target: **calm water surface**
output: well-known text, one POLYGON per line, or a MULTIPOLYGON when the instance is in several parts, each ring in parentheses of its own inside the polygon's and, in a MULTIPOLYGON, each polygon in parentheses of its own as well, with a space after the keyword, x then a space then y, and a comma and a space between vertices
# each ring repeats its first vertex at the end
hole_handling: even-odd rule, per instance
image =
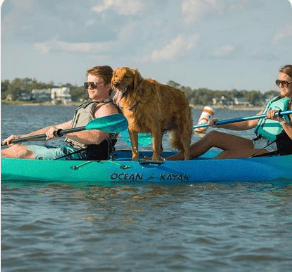
MULTIPOLYGON (((279 187, 269 184, 239 183, 215 184, 205 183, 191 186, 166 186, 116 187, 110 188, 90 187, 78 188, 56 185, 16 187, 1 186, 2 271, 292 271, 292 186, 279 187)), ((2 139, 12 134, 27 133, 43 126, 68 121, 74 112, 74 107, 43 107, 2 105, 1 114, 1 127, 2 139)), ((215 111, 219 120, 254 115, 257 111, 232 111, 223 109, 215 111)), ((194 122, 198 120, 201 110, 193 110, 194 122)), ((118 148, 129 148, 121 139, 118 148)), ((243 135, 252 138, 253 134, 249 131, 243 135)), ((165 149, 169 149, 166 139, 164 145, 165 149)), ((61 138, 53 143, 62 143, 61 138)), ((199 140, 195 135, 193 141, 199 140)))

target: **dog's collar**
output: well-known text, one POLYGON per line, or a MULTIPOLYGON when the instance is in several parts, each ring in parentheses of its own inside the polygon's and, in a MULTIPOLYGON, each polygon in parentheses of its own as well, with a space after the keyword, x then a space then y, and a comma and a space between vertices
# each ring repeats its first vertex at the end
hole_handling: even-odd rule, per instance
MULTIPOLYGON (((136 106, 138 102, 138 101, 136 98, 135 101, 130 105, 129 110, 132 111, 133 111, 136 106)), ((137 91, 138 91, 142 90, 143 80, 141 80, 141 82, 137 89, 137 91)))
POLYGON ((130 105, 129 110, 132 111, 137 104, 138 101, 136 100, 135 102, 130 105))
POLYGON ((124 96, 128 90, 128 87, 126 87, 122 92, 122 97, 124 97, 124 96))

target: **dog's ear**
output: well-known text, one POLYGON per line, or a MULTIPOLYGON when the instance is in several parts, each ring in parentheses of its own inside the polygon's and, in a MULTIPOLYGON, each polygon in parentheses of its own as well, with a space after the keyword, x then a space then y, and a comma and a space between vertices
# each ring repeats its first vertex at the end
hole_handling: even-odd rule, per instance
POLYGON ((138 70, 137 69, 135 70, 136 69, 131 69, 132 73, 133 71, 134 77, 134 89, 136 90, 138 87, 142 79, 142 77, 138 70))

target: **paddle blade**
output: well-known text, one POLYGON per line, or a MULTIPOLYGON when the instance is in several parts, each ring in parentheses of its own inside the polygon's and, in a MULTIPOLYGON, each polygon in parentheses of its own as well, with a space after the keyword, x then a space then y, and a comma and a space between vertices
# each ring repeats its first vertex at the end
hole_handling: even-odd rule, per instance
POLYGON ((97 118, 89 122, 86 126, 86 130, 91 129, 97 129, 105 132, 112 133, 118 133, 127 129, 128 125, 128 123, 126 119, 123 115, 119 114, 114 114, 106 116, 98 118, 97 118))
MULTIPOLYGON (((262 115, 258 115, 247 117, 245 117, 230 119, 219 121, 217 121, 213 124, 217 125, 221 125, 231 123, 239 122, 243 121, 259 119, 266 118, 267 116, 267 114, 260 114, 262 115)), ((288 115, 292 114, 292 110, 287 110, 289 111, 281 111, 275 114, 275 116, 281 115, 280 116, 288 115)), ((210 125, 208 124, 203 124, 201 125, 193 126, 194 129, 207 127, 210 125)))
MULTIPOLYGON (((149 133, 139 133, 138 136, 138 146, 142 147, 147 146, 152 144, 152 135, 149 133)), ((120 133, 121 138, 123 139, 126 144, 130 146, 131 144, 130 136, 129 133, 128 129, 127 129, 120 133)))

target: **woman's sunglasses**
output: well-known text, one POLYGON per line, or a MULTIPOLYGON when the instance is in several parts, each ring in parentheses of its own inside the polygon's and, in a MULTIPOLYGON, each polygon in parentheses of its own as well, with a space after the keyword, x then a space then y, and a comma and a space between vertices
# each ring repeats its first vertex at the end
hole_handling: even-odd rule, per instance
POLYGON ((279 88, 280 86, 284 87, 288 87, 288 85, 292 83, 292 81, 286 81, 276 80, 276 84, 279 88))
POLYGON ((87 90, 88 89, 90 85, 91 89, 97 89, 98 85, 103 84, 102 82, 97 83, 91 82, 84 82, 84 86, 87 90))

